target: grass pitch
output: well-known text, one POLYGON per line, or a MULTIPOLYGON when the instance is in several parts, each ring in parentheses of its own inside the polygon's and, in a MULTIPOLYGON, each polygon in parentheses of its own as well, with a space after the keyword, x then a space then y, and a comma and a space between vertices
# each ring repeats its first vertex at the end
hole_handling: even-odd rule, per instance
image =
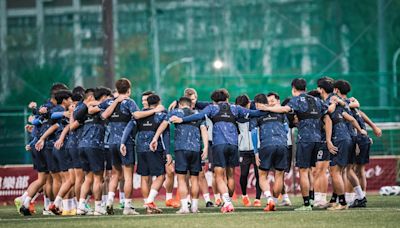
MULTIPOLYGON (((123 216, 121 210, 116 210, 116 215, 112 216, 76 216, 72 217, 52 216, 44 216, 39 213, 30 217, 24 217, 17 214, 15 207, 11 206, 0 207, 0 227, 16 228, 17 227, 33 228, 52 227, 85 227, 89 228, 112 227, 205 227, 241 227, 245 228, 250 227, 304 227, 308 228, 313 227, 334 227, 338 228, 347 227, 400 227, 400 196, 368 196, 368 207, 361 209, 351 209, 343 211, 330 212, 325 210, 315 209, 311 212, 297 212, 293 211, 294 208, 300 206, 302 202, 300 197, 292 197, 293 206, 289 207, 278 207, 276 212, 265 213, 261 208, 245 208, 239 203, 235 203, 235 213, 229 214, 221 214, 218 208, 204 208, 204 202, 201 202, 200 207, 201 214, 179 215, 175 214, 176 209, 162 208, 165 214, 159 215, 146 215, 139 199, 134 203, 141 215, 137 216, 123 216)), ((41 207, 37 206, 36 211, 41 212, 41 207)), ((159 202, 158 205, 163 205, 163 202, 159 202)))

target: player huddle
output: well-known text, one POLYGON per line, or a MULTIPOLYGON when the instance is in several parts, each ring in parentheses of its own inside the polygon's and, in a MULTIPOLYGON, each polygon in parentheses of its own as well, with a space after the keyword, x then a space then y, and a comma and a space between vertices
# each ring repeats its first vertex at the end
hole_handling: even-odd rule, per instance
POLYGON ((257 94, 252 102, 247 95, 238 96, 233 104, 229 103, 229 92, 225 89, 217 89, 211 95, 212 102, 198 102, 196 91, 191 88, 185 89, 184 96, 171 104, 168 113, 161 104, 161 98, 151 90, 142 94, 142 111, 131 98, 131 82, 127 79, 119 79, 115 84, 116 92, 104 87, 85 89, 79 86, 70 91, 64 84, 54 84, 51 89, 51 98, 38 109, 33 101, 29 106, 33 109, 29 121, 32 141, 25 148, 31 152, 34 168, 38 173, 38 178, 30 185, 25 193, 14 201, 19 213, 26 216, 34 213, 33 201, 42 190, 44 197, 44 215, 114 215, 114 199, 118 188, 124 215, 138 215, 132 203, 132 195, 134 167, 141 178, 140 183, 146 213, 154 214, 163 212, 154 202, 163 185, 166 191, 166 206, 179 208, 178 214, 198 213, 199 196, 201 191, 207 207, 213 207, 204 173, 206 160, 213 175, 213 189, 216 206, 220 206, 222 213, 234 212, 234 207, 231 201, 235 188, 234 171, 239 165, 241 172, 240 181, 243 205, 247 207, 252 205, 246 191, 250 165, 254 165, 256 180, 256 197, 253 206, 261 207, 261 194, 268 200, 264 211, 275 211, 279 195, 283 195, 282 206, 292 205, 285 191, 284 176, 290 169, 292 161, 292 137, 297 127, 297 138, 295 147, 295 165, 299 168, 301 192, 305 205, 294 210, 308 211, 315 207, 339 210, 356 207, 366 207, 367 200, 365 195, 366 185, 365 166, 369 161, 369 151, 372 140, 367 136, 366 125, 370 126, 378 137, 382 132, 360 109, 360 105, 356 99, 346 97, 352 88, 347 81, 325 77, 318 80, 318 89, 306 93, 306 81, 298 77, 291 82, 293 97, 281 102, 277 93, 257 94), (333 193, 331 199, 327 202, 328 172, 332 179, 333 193), (178 194, 180 201, 174 200, 172 194, 176 174, 178 182, 178 194), (267 178, 269 172, 274 172, 274 183, 271 189, 267 178), (94 197, 94 210, 89 206, 88 199, 94 197), (173 138, 175 148, 170 152, 170 142, 173 138), (170 135, 170 125, 176 128, 170 135))

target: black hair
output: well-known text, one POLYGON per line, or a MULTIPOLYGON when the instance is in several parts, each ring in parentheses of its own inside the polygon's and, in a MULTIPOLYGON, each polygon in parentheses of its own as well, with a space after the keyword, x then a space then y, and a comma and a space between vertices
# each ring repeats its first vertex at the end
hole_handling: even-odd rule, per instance
POLYGON ((181 97, 178 102, 179 102, 180 105, 186 105, 191 106, 192 102, 190 98, 186 97, 181 97))
POLYGON ((96 100, 100 100, 101 97, 106 96, 110 96, 112 93, 111 89, 110 89, 106 87, 98 87, 94 92, 94 97, 96 100))
POLYGON ((68 90, 68 88, 65 84, 61 83, 55 83, 51 86, 50 93, 52 97, 55 97, 55 93, 56 93, 61 90, 68 90))
POLYGON ((147 96, 155 94, 155 92, 153 91, 146 91, 142 93, 142 96, 147 96))
POLYGON ((254 101, 255 103, 268 104, 268 100, 266 95, 262 93, 259 93, 261 94, 257 94, 254 98, 254 101))
POLYGON ((68 98, 72 97, 72 92, 68 90, 58 90, 54 95, 55 100, 56 98, 57 104, 61 104, 63 101, 64 100, 68 99, 68 98))
POLYGON ((332 79, 324 77, 325 78, 320 78, 317 82, 317 87, 318 87, 322 89, 327 93, 328 93, 328 94, 333 92, 334 87, 333 86, 334 81, 332 79))
POLYGON ((160 100, 161 100, 159 96, 155 94, 153 94, 147 97, 147 99, 148 105, 150 106, 159 104, 160 100))
POLYGON ((294 88, 299 91, 305 91, 306 89, 306 84, 307 84, 305 79, 301 78, 296 78, 292 81, 291 85, 293 89, 294 88))
POLYGON ((72 91, 72 97, 71 97, 73 101, 81 101, 83 98, 85 93, 85 89, 81 86, 79 86, 75 87, 72 91))
POLYGON ((212 93, 210 98, 215 102, 217 102, 226 101, 230 96, 227 90, 223 88, 222 89, 218 89, 216 90, 212 93))
POLYGON ((279 95, 275 92, 270 92, 265 96, 267 97, 274 96, 277 100, 281 100, 280 99, 279 95))
POLYGON ((335 82, 333 86, 339 90, 341 94, 346 95, 351 91, 351 86, 349 82, 345 80, 339 80, 335 81, 335 82))
POLYGON ((93 88, 88 88, 87 90, 86 88, 84 95, 84 99, 86 99, 91 95, 93 95, 94 97, 95 89, 93 88))
POLYGON ((240 106, 245 107, 250 103, 250 100, 247 94, 242 94, 244 95, 238 95, 240 96, 236 97, 235 102, 235 104, 240 106))
POLYGON ((312 90, 307 93, 307 94, 314 97, 321 99, 321 94, 317 91, 319 90, 312 90))
POLYGON ((281 104, 283 106, 285 106, 290 102, 291 98, 289 97, 288 97, 284 99, 281 104))
POLYGON ((115 86, 119 94, 126 94, 131 87, 131 81, 126 78, 122 78, 118 80, 117 80, 115 84, 115 86))

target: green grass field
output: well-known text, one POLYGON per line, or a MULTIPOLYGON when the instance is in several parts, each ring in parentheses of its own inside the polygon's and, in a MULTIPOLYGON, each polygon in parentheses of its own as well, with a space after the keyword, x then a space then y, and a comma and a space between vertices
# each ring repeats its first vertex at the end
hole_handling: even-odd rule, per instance
MULTIPOLYGON (((15 207, 10 206, 0 207, 0 227, 7 227, 11 228, 20 227, 30 228, 43 227, 85 227, 89 228, 112 227, 228 227, 308 227, 365 227, 400 227, 400 196, 389 196, 385 197, 377 196, 369 196, 367 208, 333 212, 317 209, 311 212, 294 212, 293 209, 301 204, 301 197, 293 197, 294 206, 290 207, 278 207, 278 211, 270 213, 263 212, 261 208, 243 208, 240 203, 236 203, 236 212, 231 214, 221 214, 218 208, 200 208, 201 213, 189 215, 175 215, 176 209, 168 209, 164 208, 164 214, 160 215, 145 215, 138 199, 135 204, 142 215, 136 216, 123 216, 121 210, 116 211, 117 215, 111 216, 78 216, 72 217, 50 216, 43 216, 38 214, 30 217, 23 217, 17 214, 15 207)), ((41 207, 37 206, 37 211, 41 211, 41 207)), ((158 205, 162 205, 161 201, 158 205)))

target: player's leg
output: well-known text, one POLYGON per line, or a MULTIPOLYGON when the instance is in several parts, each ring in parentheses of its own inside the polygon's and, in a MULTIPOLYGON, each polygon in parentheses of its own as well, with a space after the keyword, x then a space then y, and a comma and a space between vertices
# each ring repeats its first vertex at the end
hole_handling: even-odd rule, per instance
POLYGON ((210 197, 209 188, 206 177, 205 176, 205 171, 203 166, 202 165, 202 169, 199 175, 198 180, 199 178, 199 183, 200 191, 202 192, 203 196, 204 199, 206 203, 206 207, 212 207, 214 206, 213 202, 212 202, 210 197))
POLYGON ((149 176, 156 176, 156 179, 152 182, 146 204, 148 213, 162 213, 162 210, 157 207, 154 202, 157 195, 163 184, 165 180, 165 162, 166 160, 163 152, 152 152, 148 151, 150 152, 144 152, 145 156, 146 156, 146 160, 148 163, 148 170, 149 176))
POLYGON ((168 164, 170 165, 165 165, 166 174, 165 177, 165 181, 164 186, 166 190, 166 194, 165 205, 168 207, 178 208, 180 207, 180 203, 179 202, 174 200, 173 197, 174 178, 174 168, 173 164, 168 164))
POLYGON ((248 178, 249 173, 251 164, 251 157, 249 156, 247 156, 247 154, 241 151, 240 162, 240 183, 242 194, 242 201, 243 205, 247 207, 251 206, 251 203, 249 198, 247 194, 247 190, 248 178))
POLYGON ((20 208, 19 207, 19 212, 24 215, 27 216, 27 215, 31 215, 31 212, 29 211, 29 207, 31 200, 34 196, 39 190, 41 188, 45 185, 47 178, 47 176, 48 174, 44 172, 38 172, 38 177, 35 181, 31 183, 26 191, 23 196, 20 197, 20 201, 22 204, 20 208))
POLYGON ((253 203, 253 206, 257 207, 261 207, 261 199, 262 191, 260 187, 259 178, 259 172, 255 163, 255 159, 253 163, 253 167, 256 180, 256 185, 255 183, 256 190, 256 194, 255 199, 253 203))
POLYGON ((110 215, 114 214, 113 205, 114 203, 115 193, 120 180, 122 177, 122 171, 120 155, 119 146, 118 144, 111 144, 110 143, 109 148, 112 154, 112 174, 109 186, 109 190, 106 204, 107 214, 111 214, 110 215))
POLYGON ((312 152, 314 147, 314 143, 309 143, 299 142, 297 143, 296 162, 296 166, 299 167, 300 185, 301 192, 303 199, 303 206, 295 210, 308 210, 306 211, 312 210, 310 202, 310 177, 309 179, 312 157, 312 152))

